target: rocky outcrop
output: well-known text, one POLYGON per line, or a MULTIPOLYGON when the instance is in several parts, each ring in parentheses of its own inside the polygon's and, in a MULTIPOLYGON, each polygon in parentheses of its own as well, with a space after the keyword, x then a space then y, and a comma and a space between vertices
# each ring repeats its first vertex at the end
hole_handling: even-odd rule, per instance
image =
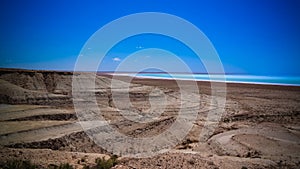
POLYGON ((0 69, 0 103, 19 104, 32 104, 51 105, 55 104, 56 105, 69 104, 72 102, 71 97, 72 72, 66 72, 44 71, 15 70, 6 70, 0 69))

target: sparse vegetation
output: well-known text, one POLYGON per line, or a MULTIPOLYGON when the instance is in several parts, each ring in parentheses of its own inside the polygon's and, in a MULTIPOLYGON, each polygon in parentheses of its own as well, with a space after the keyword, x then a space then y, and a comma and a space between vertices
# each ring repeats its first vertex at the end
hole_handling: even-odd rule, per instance
POLYGON ((73 169, 73 168, 70 164, 66 163, 65 164, 61 164, 58 168, 55 169, 73 169))
POLYGON ((60 164, 59 166, 52 164, 49 165, 47 169, 74 169, 74 167, 68 163, 62 163, 64 164, 60 164))
MULTIPOLYGON (((47 169, 74 169, 74 167, 68 163, 63 163, 59 165, 51 164, 50 164, 46 167, 39 166, 35 164, 28 160, 8 160, 10 161, 0 162, 0 169, 38 169, 42 168, 47 169)), ((117 156, 114 155, 109 159, 106 160, 103 156, 103 158, 97 158, 95 161, 96 164, 94 166, 90 166, 85 164, 83 166, 84 169, 109 169, 116 165, 117 163, 117 156)), ((78 162, 84 161, 86 160, 79 159, 78 162)))
POLYGON ((0 168, 5 169, 36 169, 39 167, 36 165, 31 163, 30 161, 26 160, 9 160, 2 164, 0 164, 0 168))
POLYGON ((96 162, 96 167, 94 168, 99 169, 109 169, 117 164, 117 156, 113 155, 115 156, 113 156, 109 159, 107 160, 106 161, 104 157, 102 158, 98 158, 94 161, 96 162))
MULTIPOLYGON (((3 163, 0 163, 0 168, 3 169, 40 169, 45 167, 39 166, 37 165, 32 163, 31 161, 27 160, 20 160, 14 159, 16 160, 9 160, 3 163)), ((67 163, 63 163, 65 164, 61 164, 58 166, 53 164, 47 165, 49 166, 44 169, 74 169, 73 166, 67 163)))
POLYGON ((90 169, 90 166, 85 165, 84 164, 83 169, 90 169))

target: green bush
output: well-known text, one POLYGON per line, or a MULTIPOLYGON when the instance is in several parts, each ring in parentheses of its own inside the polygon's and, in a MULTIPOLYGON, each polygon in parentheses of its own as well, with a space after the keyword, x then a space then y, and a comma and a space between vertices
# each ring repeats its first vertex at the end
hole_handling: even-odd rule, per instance
POLYGON ((83 169, 90 169, 90 166, 85 165, 84 164, 83 169))
MULTIPOLYGON (((39 169, 42 167, 31 163, 30 161, 18 160, 10 160, 3 163, 0 162, 0 169, 39 169)), ((107 160, 106 161, 104 157, 102 158, 98 158, 95 160, 96 164, 96 166, 93 166, 90 168, 95 169, 109 169, 117 164, 117 156, 113 156, 109 159, 107 160)), ((74 169, 73 166, 67 163, 63 163, 65 164, 60 164, 59 166, 52 164, 51 164, 46 168, 51 169, 74 169)), ((84 165, 84 169, 88 169, 91 167, 89 166, 84 165)))
POLYGON ((73 168, 70 164, 66 163, 65 164, 61 164, 58 168, 59 169, 73 169, 73 168))
POLYGON ((6 163, 0 165, 0 168, 7 169, 37 169, 38 167, 38 166, 33 164, 29 161, 28 160, 24 161, 25 160, 8 160, 10 161, 6 161, 6 163))
POLYGON ((96 167, 94 168, 99 169, 109 169, 117 164, 117 156, 113 156, 109 159, 107 160, 106 161, 104 157, 102 158, 97 158, 95 162, 96 162, 96 167))
POLYGON ((48 169, 73 169, 73 168, 70 164, 66 163, 62 164, 59 165, 59 166, 52 164, 51 163, 48 167, 48 169))
MULTIPOLYGON (((28 160, 9 160, 3 163, 0 163, 0 169, 37 169, 44 168, 44 167, 36 165, 32 163, 28 160)), ((47 167, 47 169, 73 169, 73 168, 70 164, 66 163, 64 164, 60 164, 59 166, 55 165, 52 164, 47 167)))

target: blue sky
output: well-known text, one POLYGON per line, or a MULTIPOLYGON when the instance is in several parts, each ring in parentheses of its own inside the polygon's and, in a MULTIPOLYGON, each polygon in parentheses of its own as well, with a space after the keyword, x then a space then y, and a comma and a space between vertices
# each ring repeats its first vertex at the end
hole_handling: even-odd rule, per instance
MULTIPOLYGON (((162 12, 176 15, 191 22, 206 34, 216 49, 227 73, 243 73, 255 75, 300 75, 300 1, 294 0, 215 0, 208 1, 170 0, 110 0, 88 1, 30 0, 16 1, 2 0, 0 7, 0 20, 1 24, 0 31, 0 67, 8 67, 34 69, 69 70, 73 70, 75 62, 83 46, 90 36, 100 28, 111 21, 126 15, 141 12, 162 12)), ((114 69, 126 56, 140 48, 157 47, 169 50, 177 54, 190 66, 193 71, 203 71, 201 63, 195 61, 196 56, 180 43, 165 37, 160 37, 148 35, 129 38, 119 44, 108 53, 100 69, 109 71, 114 69)), ((162 57, 161 61, 169 61, 162 57)))

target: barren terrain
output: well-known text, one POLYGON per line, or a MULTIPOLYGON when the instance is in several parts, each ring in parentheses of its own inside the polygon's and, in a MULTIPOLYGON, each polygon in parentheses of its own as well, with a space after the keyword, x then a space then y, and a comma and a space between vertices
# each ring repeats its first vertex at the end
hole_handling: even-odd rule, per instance
MULTIPOLYGON (((123 94, 127 92, 120 88, 112 88, 110 75, 97 75, 95 81, 96 87, 95 91, 97 102, 105 119, 112 126, 121 133, 136 138, 143 138, 157 135, 166 130, 173 124, 178 114, 179 107, 188 112, 192 112, 198 115, 193 127, 184 139, 167 152, 149 158, 136 158, 124 157, 118 153, 118 163, 114 168, 227 168, 300 168, 300 87, 245 84, 227 84, 227 90, 225 111, 221 118, 219 123, 206 120, 207 114, 212 106, 211 99, 210 82, 198 82, 201 107, 194 107, 198 102, 194 100, 192 95, 184 99, 180 98, 180 91, 175 80, 132 79, 129 92, 130 101, 133 107, 129 107, 127 102, 122 102, 123 94), (152 121, 147 123, 138 123, 124 118, 120 112, 121 108, 133 111, 144 117, 151 107, 149 103, 150 98, 156 109, 164 109, 163 113, 152 121), (205 123, 217 123, 217 127, 205 141, 198 139, 205 123), (122 107, 115 106, 112 96, 114 90, 117 94, 122 107), (162 99, 168 100, 167 106, 160 103, 162 99), (178 103, 186 103, 182 108, 178 103)), ((29 160, 41 167, 69 163, 75 168, 81 168, 94 165, 96 158, 110 158, 112 153, 98 145, 85 133, 82 127, 91 130, 107 125, 100 123, 95 124, 88 121, 80 122, 74 109, 72 91, 72 72, 36 71, 8 69, 0 69, 0 147, 0 167, 6 161, 14 159, 29 160)), ((127 83, 128 77, 119 76, 119 84, 127 83)), ((184 83, 187 90, 190 85, 188 81, 184 83)))

